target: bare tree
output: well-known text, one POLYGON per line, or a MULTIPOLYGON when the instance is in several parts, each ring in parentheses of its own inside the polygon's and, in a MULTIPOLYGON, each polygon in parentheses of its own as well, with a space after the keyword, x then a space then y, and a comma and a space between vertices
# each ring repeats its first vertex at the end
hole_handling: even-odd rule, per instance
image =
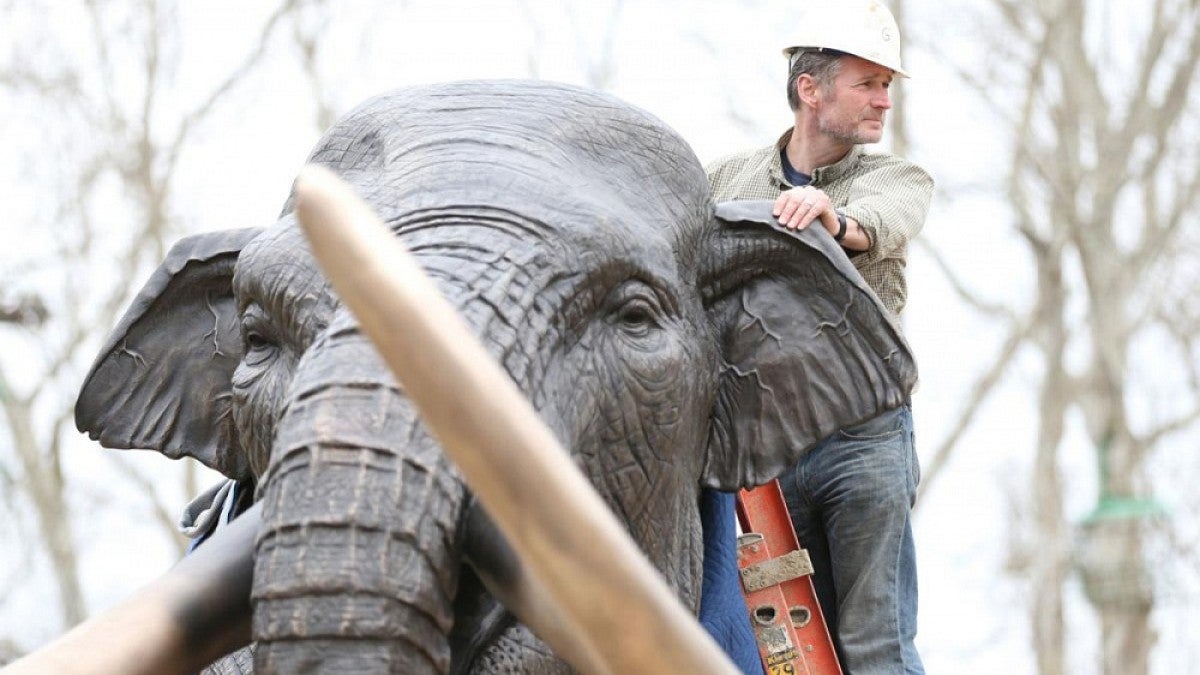
POLYGON ((302 71, 308 83, 315 111, 315 125, 318 132, 325 132, 336 120, 335 104, 330 100, 329 86, 320 73, 320 62, 321 36, 325 34, 333 21, 333 16, 325 0, 312 0, 307 8, 294 12, 291 18, 293 42, 299 54, 302 71))
POLYGON ((5 299, 0 295, 0 323, 8 323, 35 327, 40 325, 47 319, 45 306, 41 298, 31 293, 18 297, 5 299))
POLYGON ((1036 295, 1025 313, 1011 313, 1009 335, 946 443, 941 446, 924 480, 927 491, 985 396, 1021 344, 1030 345, 1042 363, 1030 499, 1035 531, 1030 562, 1031 596, 1030 621, 1040 674, 1066 673, 1063 588, 1076 562, 1100 622, 1104 673, 1147 673, 1155 640, 1150 616, 1156 605, 1151 564, 1146 553, 1147 519, 1156 481, 1171 479, 1149 475, 1147 464, 1178 432, 1195 427, 1200 417, 1200 380, 1197 376, 1196 301, 1179 290, 1181 281, 1194 280, 1200 175, 1194 143, 1180 142, 1200 129, 1200 116, 1195 113, 1200 56, 1200 4, 1193 0, 1155 0, 1138 15, 1128 6, 1103 0, 1025 2, 992 0, 984 20, 986 64, 958 64, 947 60, 1003 120, 1012 149, 1003 189, 1014 223, 1034 262, 1036 295), (1081 412, 1086 432, 1097 451, 1101 505, 1083 533, 1085 557, 1072 552, 1063 503, 1064 477, 1058 468, 1069 414, 1081 412), (1171 396, 1162 396, 1163 384, 1144 376, 1162 362, 1177 366, 1166 371, 1171 396), (1114 577, 1128 583, 1095 585, 1097 579, 1114 577), (1138 409, 1144 399, 1157 404, 1149 413, 1138 409))
MULTIPOLYGON (((240 61, 211 87, 199 89, 179 73, 189 56, 181 39, 180 4, 163 0, 109 3, 83 0, 57 5, 52 12, 6 5, 6 24, 23 26, 8 59, 0 64, 0 92, 12 111, 37 111, 22 123, 37 128, 36 143, 19 148, 46 171, 31 171, 27 179, 43 208, 23 228, 33 241, 25 283, 38 287, 17 292, 38 301, 2 307, 22 321, 2 329, 4 339, 18 347, 0 352, 0 425, 12 453, 0 453, 0 473, 36 518, 39 542, 52 563, 63 624, 76 624, 87 615, 71 518, 77 506, 62 450, 76 436, 71 423, 74 394, 96 343, 150 266, 160 260, 168 242, 183 232, 174 204, 177 168, 205 121, 260 64, 279 25, 303 3, 287 0, 263 21, 257 39, 240 61), (66 25, 83 27, 67 36, 58 34, 66 25)), ((119 470, 167 531, 174 533, 173 520, 154 480, 117 458, 119 470)))

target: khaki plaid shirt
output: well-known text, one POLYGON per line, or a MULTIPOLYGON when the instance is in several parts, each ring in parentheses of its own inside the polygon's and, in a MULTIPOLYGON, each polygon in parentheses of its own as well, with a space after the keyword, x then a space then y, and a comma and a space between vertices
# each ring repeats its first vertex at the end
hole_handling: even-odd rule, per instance
MULTIPOLYGON (((898 317, 905 306, 907 294, 905 271, 908 242, 919 233, 926 217, 934 186, 932 178, 921 168, 896 156, 884 153, 866 153, 856 144, 845 157, 834 164, 818 168, 813 172, 811 184, 827 194, 835 207, 862 225, 872 245, 866 252, 851 254, 851 261, 888 309, 898 317)), ((774 145, 721 158, 706 167, 714 201, 774 199, 783 191, 793 187, 784 177, 779 153, 793 133, 790 128, 774 145)))

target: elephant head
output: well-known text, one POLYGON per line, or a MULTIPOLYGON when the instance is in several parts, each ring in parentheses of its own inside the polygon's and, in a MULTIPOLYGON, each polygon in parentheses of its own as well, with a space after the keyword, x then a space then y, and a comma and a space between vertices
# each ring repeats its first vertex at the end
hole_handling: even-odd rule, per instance
MULTIPOLYGON (((563 85, 531 82, 469 82, 402 90, 367 101, 330 130, 310 157, 350 182, 427 271, 523 391, 685 606, 698 607, 703 556, 698 498, 703 487, 731 490, 769 481, 825 435, 903 403, 915 379, 915 365, 899 331, 833 241, 819 227, 793 234, 775 227, 768 203, 711 204, 703 171, 686 143, 657 119, 607 95, 563 85)), ((414 672, 551 672, 566 666, 497 603, 520 565, 419 420, 411 403, 321 275, 298 228, 290 199, 277 223, 264 229, 197 235, 177 244, 122 320, 88 376, 77 407, 77 424, 107 446, 154 448, 172 457, 191 455, 230 476, 257 480, 264 521, 257 543, 254 582, 256 665, 266 670, 363 669, 414 672)))

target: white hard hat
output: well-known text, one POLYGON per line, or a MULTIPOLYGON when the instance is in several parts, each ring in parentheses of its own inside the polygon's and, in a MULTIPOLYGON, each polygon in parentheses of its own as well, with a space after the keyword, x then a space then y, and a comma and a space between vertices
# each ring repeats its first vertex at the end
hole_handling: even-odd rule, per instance
POLYGON ((851 54, 891 69, 899 77, 909 77, 901 66, 899 29, 891 12, 879 0, 804 0, 797 42, 782 51, 789 60, 795 52, 804 49, 824 50, 829 49, 851 54))

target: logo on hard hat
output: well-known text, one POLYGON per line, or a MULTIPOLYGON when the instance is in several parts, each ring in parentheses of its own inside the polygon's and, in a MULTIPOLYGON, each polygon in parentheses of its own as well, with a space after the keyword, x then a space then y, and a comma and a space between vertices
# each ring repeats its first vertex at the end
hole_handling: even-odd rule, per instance
POLYGON ((885 26, 881 31, 881 36, 882 40, 886 42, 890 42, 892 38, 891 30, 885 26))

